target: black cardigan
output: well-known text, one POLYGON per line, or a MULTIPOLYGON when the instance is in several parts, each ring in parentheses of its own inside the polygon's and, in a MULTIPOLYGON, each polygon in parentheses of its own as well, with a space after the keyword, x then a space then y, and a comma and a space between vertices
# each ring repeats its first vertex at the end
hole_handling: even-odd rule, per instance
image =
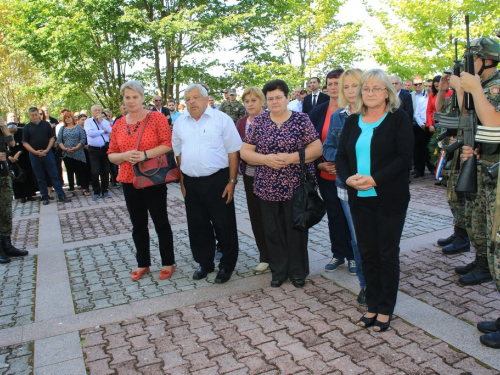
MULTIPOLYGON (((414 145, 414 140, 412 126, 409 118, 403 110, 399 109, 393 113, 389 113, 379 126, 375 128, 371 141, 371 174, 377 186, 375 188, 377 195, 380 198, 384 214, 388 215, 406 212, 410 198, 408 171, 411 165, 414 145)), ((358 124, 359 116, 354 114, 349 116, 343 129, 336 158, 337 173, 344 182, 351 176, 357 173, 357 163, 355 147, 361 131, 358 124)), ((357 190, 348 186, 349 204, 355 206, 357 198, 357 190)))

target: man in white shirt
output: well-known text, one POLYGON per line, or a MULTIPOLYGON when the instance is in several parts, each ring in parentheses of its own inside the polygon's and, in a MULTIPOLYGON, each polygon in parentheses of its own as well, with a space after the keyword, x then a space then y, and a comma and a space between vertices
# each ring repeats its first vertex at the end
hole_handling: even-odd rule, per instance
POLYGON ((219 265, 219 270, 214 283, 224 283, 229 280, 235 267, 238 255, 238 242, 235 209, 233 198, 237 178, 239 157, 238 155, 242 142, 231 117, 222 112, 210 108, 208 104, 209 98, 206 90, 200 83, 186 87, 185 98, 188 112, 178 118, 172 134, 172 145, 181 173, 181 188, 185 201, 190 243, 193 256, 199 267, 193 274, 193 279, 198 280, 205 278, 208 274, 214 271, 214 256, 215 240, 217 237, 222 255, 219 265))
POLYGON ((106 198, 112 197, 108 192, 110 165, 107 153, 109 146, 109 136, 112 130, 110 123, 101 117, 102 111, 101 106, 96 104, 91 107, 91 111, 92 117, 87 119, 83 125, 87 135, 87 141, 92 177, 92 185, 94 193, 93 200, 99 199, 101 195, 106 198))
POLYGON ((428 98, 426 91, 423 88, 423 79, 420 75, 413 78, 413 86, 415 90, 411 93, 414 111, 413 126, 415 142, 414 151, 414 176, 415 178, 424 176, 425 168, 426 163, 429 157, 429 153, 427 147, 428 138, 426 126, 426 114, 428 98))
POLYGON ((290 101, 287 107, 290 110, 298 112, 302 112, 303 101, 301 96, 300 94, 302 90, 302 88, 300 87, 296 87, 293 94, 294 100, 290 101))

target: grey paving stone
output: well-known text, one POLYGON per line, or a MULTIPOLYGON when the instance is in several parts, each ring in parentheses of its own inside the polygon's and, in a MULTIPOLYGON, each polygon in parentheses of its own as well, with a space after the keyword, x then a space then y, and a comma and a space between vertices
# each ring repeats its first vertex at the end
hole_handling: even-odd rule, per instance
POLYGON ((36 268, 37 256, 28 256, 24 257, 18 257, 12 258, 10 263, 2 265, 3 277, 0 277, 0 329, 31 323, 34 319, 35 294, 36 288, 36 268))
POLYGON ((18 344, 0 348, 0 375, 28 375, 32 374, 33 368, 33 343, 29 342, 29 343, 18 344))
POLYGON ((38 247, 39 222, 39 218, 31 218, 29 219, 13 220, 12 231, 11 238, 13 245, 21 249, 29 250, 38 247))
MULTIPOLYGON (((79 313, 127 303, 206 286, 213 282, 216 272, 212 273, 207 282, 201 283, 192 280, 192 274, 198 265, 192 260, 191 251, 189 247, 187 230, 174 231, 174 242, 177 266, 172 279, 163 281, 158 279, 161 264, 156 237, 152 237, 151 242, 152 267, 151 272, 138 281, 134 282, 130 278, 130 273, 137 268, 133 240, 125 240, 69 250, 66 257, 75 309, 79 313), (80 272, 84 268, 86 272, 80 272)), ((253 269, 258 263, 258 254, 254 239, 240 232, 239 237, 241 259, 238 263, 232 278, 236 279, 254 275, 253 269)))

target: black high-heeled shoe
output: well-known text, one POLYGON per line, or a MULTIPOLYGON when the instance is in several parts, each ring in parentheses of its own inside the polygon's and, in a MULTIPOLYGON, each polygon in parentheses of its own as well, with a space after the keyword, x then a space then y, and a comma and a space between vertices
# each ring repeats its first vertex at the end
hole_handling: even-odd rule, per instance
POLYGON ((373 316, 374 317, 369 318, 363 315, 358 322, 357 325, 363 328, 368 328, 374 325, 375 324, 377 315, 373 316), (361 323, 365 324, 363 325, 359 324, 361 323))
POLYGON ((374 332, 383 332, 387 330, 389 328, 391 321, 392 316, 389 316, 389 320, 387 322, 383 323, 377 320, 375 322, 374 326, 374 332), (375 328, 379 328, 377 331, 375 328))

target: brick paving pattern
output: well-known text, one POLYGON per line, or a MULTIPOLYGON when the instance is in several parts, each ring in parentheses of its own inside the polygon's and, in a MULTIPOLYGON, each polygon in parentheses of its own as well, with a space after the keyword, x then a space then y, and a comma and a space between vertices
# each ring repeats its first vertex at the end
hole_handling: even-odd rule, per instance
POLYGON ((459 275, 455 274, 454 267, 472 262, 475 256, 473 252, 448 256, 442 255, 441 248, 437 247, 416 249, 411 252, 401 254, 400 258, 401 266, 401 279, 399 289, 407 294, 444 311, 475 326, 480 321, 495 320, 499 317, 500 303, 499 295, 493 282, 472 286, 459 286, 458 281, 459 275))
MULTIPOLYGON (((123 204, 84 210, 75 212, 59 214, 59 217, 64 243, 79 241, 101 237, 122 234, 131 233, 132 227, 126 206, 123 204)), ((185 209, 183 200, 175 198, 167 198, 167 206, 169 217, 169 221, 171 225, 186 223, 185 209)), ((149 216, 149 228, 154 230, 154 224, 149 216)))
POLYGON ((24 343, 22 344, 14 345, 0 348, 0 375, 33 375, 33 343, 24 343))
POLYGON ((38 247, 39 221, 38 217, 30 219, 14 220, 13 222, 11 238, 13 245, 21 249, 27 249, 25 250, 33 249, 38 247))
MULTIPOLYGON (((120 187, 113 187, 109 186, 109 191, 111 198, 101 198, 97 200, 93 201, 93 195, 87 196, 83 196, 80 189, 73 192, 75 195, 69 199, 71 199, 71 203, 61 203, 57 202, 58 207, 58 211, 64 211, 70 209, 86 207, 99 207, 101 209, 112 203, 124 202, 123 192, 120 187)), ((91 189, 90 192, 93 194, 91 189)))
MULTIPOLYGON (((402 236, 402 240, 425 234, 430 233, 453 226, 453 219, 452 217, 440 215, 435 213, 417 209, 410 208, 408 209, 402 236)), ((328 229, 328 222, 326 214, 322 221, 309 230, 309 249, 314 250, 327 257, 331 257, 330 239, 328 229)))
POLYGON ((449 210, 449 206, 446 200, 446 188, 439 186, 414 185, 410 184, 411 201, 433 206, 449 210))
POLYGON ((42 204, 38 200, 34 202, 29 201, 25 203, 24 204, 19 202, 19 200, 14 200, 12 203, 12 208, 13 218, 35 215, 40 213, 40 204, 42 204))
MULTIPOLYGON (((75 307, 75 311, 79 313, 128 303, 145 299, 208 286, 212 284, 216 273, 211 273, 207 280, 192 280, 192 275, 198 265, 194 262, 189 245, 187 230, 174 231, 174 244, 177 267, 172 277, 167 280, 159 280, 158 275, 161 268, 161 264, 156 237, 152 238, 151 247, 152 263, 151 272, 138 281, 132 281, 129 274, 138 267, 135 257, 135 248, 131 239, 69 250, 65 252, 75 307)), ((240 232, 239 237, 240 251, 237 266, 231 278, 233 280, 250 276, 256 274, 253 270, 258 263, 259 259, 254 239, 240 232)))
POLYGON ((148 316, 86 329, 81 332, 81 336, 86 366, 90 374, 434 374, 497 374, 497 370, 491 370, 479 364, 471 357, 395 317, 388 332, 380 333, 359 327, 355 324, 363 312, 357 305, 354 295, 319 276, 312 276, 304 289, 296 289, 289 283, 278 289, 267 288, 148 316))
POLYGON ((36 270, 37 256, 27 256, 25 257, 19 257, 11 258, 11 262, 7 264, 2 264, 2 277, 0 277, 0 329, 28 324, 34 321, 36 275, 36 270))

